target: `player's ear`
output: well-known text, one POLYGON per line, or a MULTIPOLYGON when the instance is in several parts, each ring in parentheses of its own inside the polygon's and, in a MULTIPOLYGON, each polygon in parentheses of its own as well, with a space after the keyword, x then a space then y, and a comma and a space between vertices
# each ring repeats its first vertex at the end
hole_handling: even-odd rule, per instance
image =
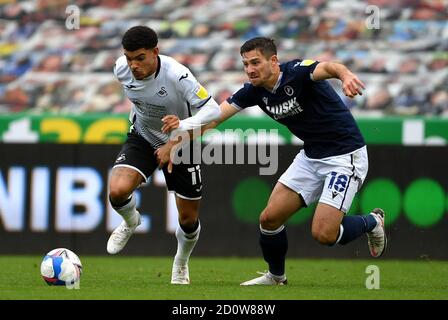
POLYGON ((156 57, 159 53, 159 49, 160 48, 156 47, 152 49, 151 50, 156 57))
POLYGON ((278 63, 278 59, 277 55, 272 55, 269 60, 270 60, 271 65, 277 65, 278 63))

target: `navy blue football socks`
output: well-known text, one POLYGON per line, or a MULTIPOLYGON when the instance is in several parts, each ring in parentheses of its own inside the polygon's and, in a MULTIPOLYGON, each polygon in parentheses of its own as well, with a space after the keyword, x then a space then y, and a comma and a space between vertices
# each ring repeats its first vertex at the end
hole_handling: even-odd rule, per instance
POLYGON ((288 247, 288 243, 285 226, 283 226, 278 229, 273 231, 265 230, 260 228, 260 232, 259 243, 261 247, 263 254, 264 259, 268 264, 270 273, 276 276, 283 276, 285 273, 285 258, 288 247))
POLYGON ((342 232, 342 236, 339 234, 338 238, 340 238, 338 242, 339 244, 344 245, 350 242, 365 233, 372 231, 375 226, 376 226, 377 222, 373 215, 370 214, 363 216, 358 215, 354 216, 344 216, 342 220, 340 232, 342 232))

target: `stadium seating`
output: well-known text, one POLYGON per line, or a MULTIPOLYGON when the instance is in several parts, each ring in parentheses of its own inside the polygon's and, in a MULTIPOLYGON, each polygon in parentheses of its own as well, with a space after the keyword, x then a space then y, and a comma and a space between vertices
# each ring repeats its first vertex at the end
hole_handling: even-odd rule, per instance
MULTIPOLYGON (((321 60, 335 60, 344 63, 357 73, 367 86, 366 94, 353 100, 344 97, 338 81, 332 80, 334 86, 355 115, 429 115, 448 116, 448 2, 429 0, 418 1, 354 0, 289 0, 273 1, 251 0, 182 0, 177 1, 159 0, 75 0, 80 12, 80 29, 70 29, 65 25, 71 13, 66 9, 74 1, 62 0, 5 0, 0 2, 0 113, 23 112, 39 113, 44 112, 68 113, 99 112, 127 113, 131 106, 111 72, 117 57, 121 55, 121 35, 131 26, 141 24, 150 26, 159 33, 161 53, 172 56, 190 68, 219 103, 240 87, 246 78, 242 71, 239 47, 245 40, 255 36, 273 37, 278 44, 280 61, 298 57, 321 60), (379 28, 368 27, 375 13, 372 5, 379 9, 379 28)), ((261 111, 253 107, 247 113, 257 116, 261 111)))

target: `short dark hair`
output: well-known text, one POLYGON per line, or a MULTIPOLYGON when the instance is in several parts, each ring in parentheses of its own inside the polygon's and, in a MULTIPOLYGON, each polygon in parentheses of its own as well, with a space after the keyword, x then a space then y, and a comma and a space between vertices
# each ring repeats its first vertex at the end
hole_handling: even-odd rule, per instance
POLYGON ((147 49, 151 49, 156 47, 158 42, 158 37, 155 31, 149 27, 143 26, 135 26, 127 30, 122 39, 122 45, 125 50, 130 51, 134 51, 138 50, 142 48, 147 49))
POLYGON ((273 39, 262 37, 257 37, 247 41, 241 46, 240 51, 240 55, 243 55, 243 53, 248 52, 254 50, 258 50, 268 59, 272 56, 277 54, 277 49, 273 39))

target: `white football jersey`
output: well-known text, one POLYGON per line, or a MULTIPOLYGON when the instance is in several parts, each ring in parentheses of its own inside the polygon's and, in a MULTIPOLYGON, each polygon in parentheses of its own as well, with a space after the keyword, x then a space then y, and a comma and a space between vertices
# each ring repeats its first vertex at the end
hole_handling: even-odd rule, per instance
POLYGON ((124 55, 117 59, 114 69, 114 73, 122 85, 125 93, 133 104, 129 118, 135 130, 140 134, 151 144, 153 148, 157 148, 168 141, 169 135, 161 132, 161 128, 163 124, 161 120, 165 115, 176 115, 181 120, 189 117, 193 115, 211 98, 207 91, 202 87, 187 67, 179 63, 171 57, 160 55, 158 57, 158 67, 155 73, 146 79, 140 80, 135 79, 127 63, 126 57, 124 55))

